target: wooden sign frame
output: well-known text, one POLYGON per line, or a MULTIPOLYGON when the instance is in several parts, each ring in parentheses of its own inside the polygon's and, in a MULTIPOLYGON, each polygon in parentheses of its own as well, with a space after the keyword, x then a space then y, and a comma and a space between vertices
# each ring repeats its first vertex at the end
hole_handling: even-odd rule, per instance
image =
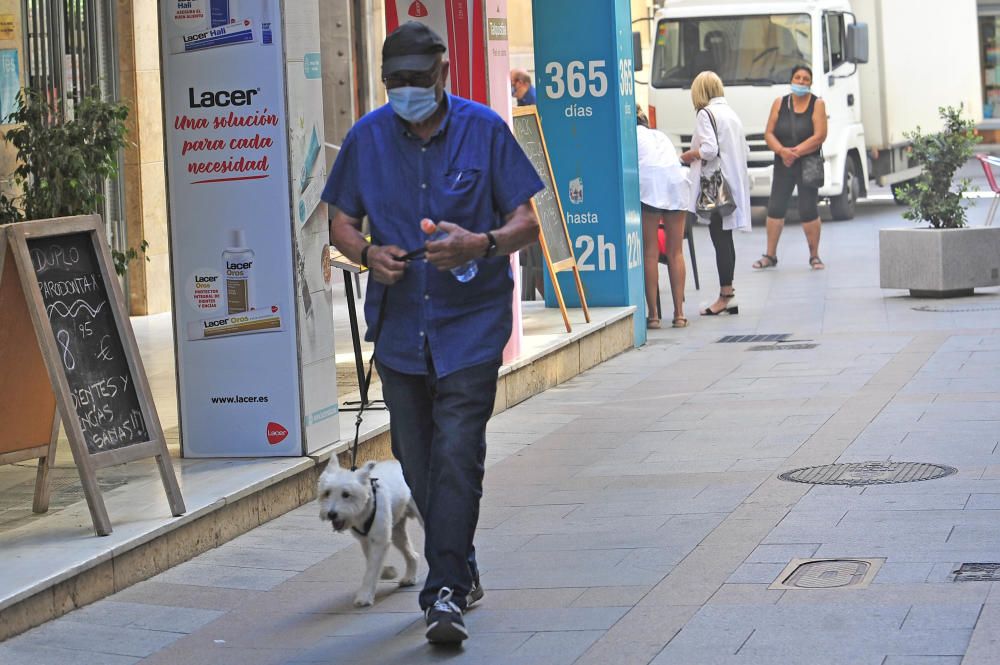
MULTIPOLYGON (((65 430, 80 477, 96 533, 101 536, 111 534, 112 528, 94 472, 99 469, 127 462, 154 457, 157 464, 172 514, 177 517, 186 511, 127 312, 117 275, 114 271, 104 235, 104 228, 99 215, 88 215, 17 223, 6 227, 6 244, 11 250, 38 344, 56 400, 57 412, 65 430), (91 453, 88 449, 84 434, 71 398, 71 392, 56 346, 54 334, 38 284, 28 245, 29 240, 78 233, 88 233, 108 298, 108 302, 121 343, 148 435, 148 440, 115 449, 91 453)), ((48 465, 52 457, 50 453, 46 458, 48 465)), ((36 504, 39 495, 36 485, 36 504)), ((40 465, 39 478, 43 473, 40 465)))
POLYGON ((0 465, 11 464, 34 459, 38 460, 32 511, 38 514, 48 511, 50 496, 49 470, 54 466, 59 423, 55 397, 46 377, 38 377, 39 372, 45 370, 44 360, 37 345, 35 333, 12 254, 8 249, 7 234, 0 229, 0 311, 4 312, 5 321, 0 334, 0 357, 4 371, 0 378, 0 394, 12 388, 11 383, 17 376, 19 391, 13 400, 5 399, 0 402, 0 422, 5 423, 5 439, 0 441, 0 465), (27 386, 23 384, 25 374, 33 374, 27 386))
MULTIPOLYGON (((555 263, 552 261, 543 229, 539 229, 539 239, 550 277, 563 318, 567 333, 572 331, 567 310, 557 277, 557 273, 569 270, 573 272, 576 288, 587 324, 591 321, 579 269, 566 223, 564 211, 552 167, 537 107, 533 105, 514 107, 513 114, 514 118, 528 116, 533 117, 538 128, 538 132, 549 176, 549 180, 553 185, 553 194, 562 224, 562 228, 569 249, 570 257, 555 263)), ((534 196, 531 201, 532 208, 536 215, 540 219, 534 196)))

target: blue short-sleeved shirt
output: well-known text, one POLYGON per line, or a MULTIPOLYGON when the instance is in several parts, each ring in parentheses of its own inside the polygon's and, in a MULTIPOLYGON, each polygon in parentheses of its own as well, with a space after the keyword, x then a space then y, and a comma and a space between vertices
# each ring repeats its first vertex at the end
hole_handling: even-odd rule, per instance
POLYGON ((533 84, 525 94, 523 98, 517 100, 517 105, 520 106, 536 105, 536 90, 533 84))
MULTIPOLYGON (((447 113, 438 132, 425 143, 409 131, 388 104, 362 117, 347 134, 321 198, 353 218, 369 217, 374 245, 395 245, 407 251, 423 246, 427 238, 419 227, 420 220, 449 221, 478 234, 501 227, 505 217, 545 187, 503 120, 490 108, 462 98, 447 96, 447 113)), ((427 374, 425 343, 429 349, 437 376, 444 376, 464 368, 499 359, 511 332, 513 283, 508 256, 478 259, 478 276, 462 284, 448 271, 440 271, 424 260, 409 262, 403 278, 389 288, 369 278, 365 309, 368 341, 373 339, 381 299, 388 293, 384 326, 377 345, 376 356, 384 365, 404 374, 427 374)))

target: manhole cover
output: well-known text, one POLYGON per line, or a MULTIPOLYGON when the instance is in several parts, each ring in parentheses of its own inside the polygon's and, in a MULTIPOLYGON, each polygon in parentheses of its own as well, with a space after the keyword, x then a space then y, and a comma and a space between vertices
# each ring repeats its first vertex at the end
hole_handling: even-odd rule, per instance
POLYGON ((773 342, 778 342, 783 341, 788 338, 791 334, 749 334, 747 335, 733 335, 725 336, 717 341, 717 343, 750 343, 773 342))
POLYGON ((995 582, 1000 581, 1000 563, 964 563, 956 570, 952 572, 955 576, 954 581, 958 582, 975 581, 995 582))
POLYGON ((870 583, 884 559, 793 559, 770 587, 772 589, 819 589, 858 588, 865 587, 870 583))
POLYGON ((749 351, 775 351, 798 350, 802 350, 813 349, 819 346, 817 343, 787 343, 785 344, 766 345, 754 346, 747 349, 749 351))
POLYGON ((860 486, 912 482, 936 479, 957 473, 957 469, 944 465, 909 462, 876 462, 844 463, 801 468, 786 472, 778 476, 781 480, 811 484, 860 486))
POLYGON ((939 313, 981 312, 984 311, 996 311, 1000 310, 1000 304, 996 305, 984 305, 978 306, 956 307, 933 306, 927 305, 912 307, 911 309, 915 311, 939 313))

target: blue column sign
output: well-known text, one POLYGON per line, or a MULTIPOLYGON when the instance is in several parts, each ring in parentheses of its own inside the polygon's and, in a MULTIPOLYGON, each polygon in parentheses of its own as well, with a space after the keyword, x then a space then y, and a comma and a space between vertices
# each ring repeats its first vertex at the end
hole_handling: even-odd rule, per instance
MULTIPOLYGON (((630 1, 581 3, 576 0, 533 0, 535 67, 538 108, 573 247, 590 307, 637 305, 635 343, 642 344, 646 336, 642 257, 641 223, 638 180, 630 1)), ((568 305, 580 306, 570 272, 558 277, 568 305)), ((546 305, 556 305, 551 287, 546 289, 546 305)))

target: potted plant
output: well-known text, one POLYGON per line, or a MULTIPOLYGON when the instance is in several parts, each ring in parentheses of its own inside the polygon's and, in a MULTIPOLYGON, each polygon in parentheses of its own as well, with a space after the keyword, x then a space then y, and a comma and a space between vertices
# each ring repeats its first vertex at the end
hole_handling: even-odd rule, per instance
MULTIPOLYGON (((0 225, 29 220, 73 216, 98 212, 102 201, 104 180, 117 174, 119 151, 126 146, 126 130, 127 106, 102 100, 97 89, 76 104, 73 119, 63 119, 41 93, 26 88, 20 93, 16 110, 3 121, 14 124, 2 138, 16 148, 17 165, 13 173, 13 182, 17 195, 0 194, 0 225)), ((135 248, 123 252, 111 250, 117 274, 124 275, 128 262, 139 256, 135 248)), ((143 239, 139 251, 145 251, 147 244, 143 239)))
POLYGON ((906 229, 882 229, 879 235, 880 267, 881 288, 908 289, 914 297, 950 297, 972 295, 976 287, 1000 285, 1000 227, 967 227, 965 193, 969 188, 969 180, 954 181, 955 172, 971 158, 980 138, 974 134, 974 122, 962 118, 961 108, 946 107, 939 110, 945 127, 938 133, 925 134, 919 129, 905 135, 912 143, 913 158, 923 166, 923 172, 914 185, 900 189, 900 201, 909 207, 903 218, 930 225, 906 229))

